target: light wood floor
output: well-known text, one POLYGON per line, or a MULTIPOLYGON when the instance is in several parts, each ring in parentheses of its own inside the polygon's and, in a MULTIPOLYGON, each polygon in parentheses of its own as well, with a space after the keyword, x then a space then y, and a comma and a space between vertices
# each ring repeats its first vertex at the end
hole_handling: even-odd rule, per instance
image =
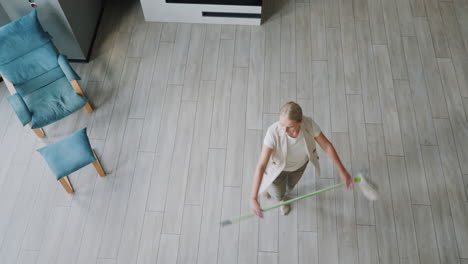
MULTIPOLYGON (((38 140, 28 128, 22 128, 6 101, 7 92, 2 82, 0 95, 0 263, 122 263, 197 264, 352 263, 388 264, 405 263, 468 263, 468 121, 468 0, 295 0, 265 1, 264 8, 268 20, 261 27, 184 24, 145 23, 139 2, 114 3, 106 8, 97 36, 92 62, 73 65, 82 77, 81 84, 97 110, 92 115, 81 111, 45 129, 47 140, 38 140), (368 203, 358 191, 335 190, 295 203, 289 216, 283 217, 276 211, 267 213, 264 220, 251 219, 225 228, 219 226, 219 221, 250 211, 248 202, 252 178, 266 128, 276 120, 279 107, 288 100, 298 100, 306 114, 313 117, 333 143, 345 165, 353 174, 362 171, 379 186, 380 200, 368 203), (82 127, 87 127, 92 143, 109 176, 99 178, 91 165, 69 176, 77 192, 67 195, 35 149, 65 136, 82 127)), ((338 174, 321 150, 322 178, 315 177, 309 166, 295 193, 304 194, 337 182, 338 174)), ((263 206, 274 203, 262 200, 263 206)))

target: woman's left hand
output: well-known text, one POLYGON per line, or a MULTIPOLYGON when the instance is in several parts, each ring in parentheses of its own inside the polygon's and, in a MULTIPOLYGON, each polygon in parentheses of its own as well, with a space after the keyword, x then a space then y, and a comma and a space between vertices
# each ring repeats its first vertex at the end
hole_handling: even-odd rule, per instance
POLYGON ((342 181, 345 185, 347 189, 351 189, 353 184, 353 180, 349 173, 345 170, 345 171, 341 173, 340 177, 342 181))

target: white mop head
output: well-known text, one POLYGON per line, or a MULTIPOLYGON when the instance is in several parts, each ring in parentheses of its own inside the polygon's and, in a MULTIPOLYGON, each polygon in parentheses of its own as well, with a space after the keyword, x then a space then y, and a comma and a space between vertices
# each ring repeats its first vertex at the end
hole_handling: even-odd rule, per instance
POLYGON ((371 201, 374 201, 378 199, 378 194, 375 185, 367 181, 362 175, 363 174, 359 174, 359 178, 360 178, 359 184, 358 184, 361 190, 361 191, 366 198, 371 201))

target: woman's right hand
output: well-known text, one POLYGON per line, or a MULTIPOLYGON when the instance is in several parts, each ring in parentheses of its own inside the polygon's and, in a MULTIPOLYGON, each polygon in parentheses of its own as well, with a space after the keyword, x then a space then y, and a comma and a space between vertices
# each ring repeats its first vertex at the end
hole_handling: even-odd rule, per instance
POLYGON ((251 208, 253 213, 260 218, 263 218, 263 214, 262 210, 258 201, 258 199, 251 199, 250 204, 251 204, 251 208))

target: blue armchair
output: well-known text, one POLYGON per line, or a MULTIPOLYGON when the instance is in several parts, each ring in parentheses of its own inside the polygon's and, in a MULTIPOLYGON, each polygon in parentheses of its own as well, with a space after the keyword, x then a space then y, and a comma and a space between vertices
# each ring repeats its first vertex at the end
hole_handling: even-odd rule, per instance
POLYGON ((65 56, 58 53, 51 40, 51 36, 44 31, 37 18, 37 12, 34 8, 29 14, 10 23, 0 28, 0 74, 3 78, 11 95, 8 97, 8 101, 23 125, 29 124, 35 133, 40 137, 45 136, 42 128, 71 114, 84 107, 87 112, 94 111, 76 80, 81 79, 72 68, 65 56))

